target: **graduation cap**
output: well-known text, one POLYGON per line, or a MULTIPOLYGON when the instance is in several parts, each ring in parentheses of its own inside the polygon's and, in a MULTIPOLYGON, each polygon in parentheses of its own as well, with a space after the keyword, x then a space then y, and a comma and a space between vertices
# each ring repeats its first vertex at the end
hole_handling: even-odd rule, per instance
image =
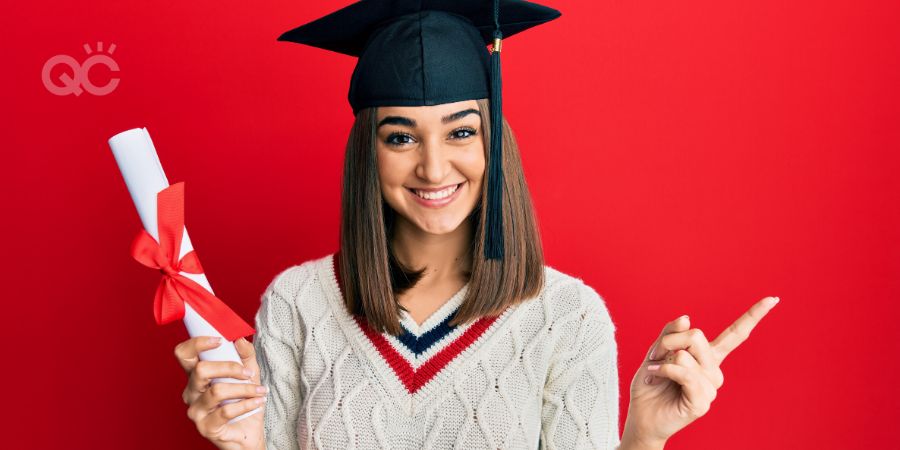
POLYGON ((424 106, 483 98, 490 98, 491 136, 487 180, 488 188, 485 258, 503 260, 502 194, 503 182, 502 157, 502 106, 500 64, 501 39, 557 18, 562 14, 555 9, 523 0, 362 0, 318 19, 283 33, 277 40, 300 43, 360 58, 351 77, 348 99, 355 115, 362 108, 374 106, 424 106))

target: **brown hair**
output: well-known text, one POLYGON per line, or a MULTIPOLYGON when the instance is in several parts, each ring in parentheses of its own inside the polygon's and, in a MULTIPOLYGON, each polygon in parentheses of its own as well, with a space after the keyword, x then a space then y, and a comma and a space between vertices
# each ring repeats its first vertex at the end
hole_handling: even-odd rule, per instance
MULTIPOLYGON (((346 149, 343 179, 339 271, 346 307, 352 314, 364 317, 373 330, 400 335, 399 315, 401 307, 395 296, 415 284, 422 272, 402 267, 392 253, 388 240, 396 211, 383 201, 376 164, 376 126, 377 108, 360 109, 350 132, 346 149)), ((484 316, 500 315, 507 307, 538 295, 544 284, 544 263, 540 237, 515 138, 505 118, 502 125, 503 138, 504 203, 503 207, 504 261, 484 259, 484 229, 487 182, 482 183, 481 199, 468 218, 473 224, 473 242, 468 254, 472 259, 467 295, 450 324, 460 325, 484 316)), ((486 164, 489 164, 490 126, 489 99, 478 99, 486 164)))

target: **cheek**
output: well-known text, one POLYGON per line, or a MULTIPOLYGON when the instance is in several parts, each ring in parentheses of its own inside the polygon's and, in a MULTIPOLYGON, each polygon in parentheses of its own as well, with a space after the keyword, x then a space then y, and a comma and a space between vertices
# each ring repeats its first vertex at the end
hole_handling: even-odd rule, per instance
POLYGON ((461 159, 458 162, 457 166, 461 173, 474 185, 480 185, 485 176, 486 164, 483 147, 479 146, 465 153, 461 159))
POLYGON ((389 195, 391 191, 401 188, 404 183, 408 178, 410 170, 414 170, 414 161, 412 166, 406 154, 393 152, 386 150, 380 150, 376 153, 377 159, 376 166, 378 171, 378 175, 382 190, 385 195, 389 195))

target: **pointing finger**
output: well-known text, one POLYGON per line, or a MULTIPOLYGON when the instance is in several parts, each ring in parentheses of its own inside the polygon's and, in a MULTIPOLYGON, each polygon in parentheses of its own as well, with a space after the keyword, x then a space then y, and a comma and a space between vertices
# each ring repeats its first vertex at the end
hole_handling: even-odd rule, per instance
POLYGON ((779 301, 778 297, 766 297, 755 304, 746 312, 734 322, 714 340, 711 344, 714 354, 718 359, 720 363, 736 348, 747 339, 754 328, 760 321, 779 301))

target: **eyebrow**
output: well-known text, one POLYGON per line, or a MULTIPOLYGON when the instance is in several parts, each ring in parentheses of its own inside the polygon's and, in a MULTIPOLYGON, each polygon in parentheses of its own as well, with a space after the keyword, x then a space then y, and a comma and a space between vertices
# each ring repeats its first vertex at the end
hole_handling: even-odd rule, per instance
MULTIPOLYGON (((377 129, 384 125, 390 124, 407 126, 413 128, 417 126, 416 121, 407 117, 399 116, 388 116, 380 120, 376 128, 377 129)), ((462 110, 446 116, 441 119, 442 123, 446 124, 457 120, 470 114, 479 114, 479 110, 470 108, 471 109, 462 110)))

